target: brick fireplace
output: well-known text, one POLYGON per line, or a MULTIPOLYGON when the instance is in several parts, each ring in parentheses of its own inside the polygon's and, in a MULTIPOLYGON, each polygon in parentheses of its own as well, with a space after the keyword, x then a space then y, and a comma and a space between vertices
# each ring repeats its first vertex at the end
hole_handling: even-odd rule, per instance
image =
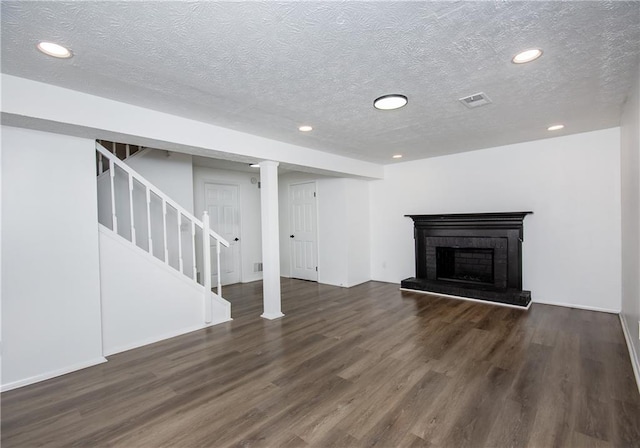
POLYGON ((522 290, 522 258, 523 222, 526 215, 533 212, 512 212, 506 213, 453 214, 439 215, 407 215, 414 220, 416 276, 402 281, 401 288, 478 299, 525 307, 531 302, 531 292, 522 290))

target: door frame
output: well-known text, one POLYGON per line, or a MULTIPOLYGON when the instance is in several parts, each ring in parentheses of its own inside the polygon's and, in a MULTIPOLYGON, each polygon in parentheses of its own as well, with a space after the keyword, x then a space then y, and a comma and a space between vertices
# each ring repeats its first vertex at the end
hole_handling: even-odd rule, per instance
MULTIPOLYGON (((316 194, 316 201, 314 202, 315 212, 315 250, 317 271, 316 282, 318 281, 319 273, 320 269, 319 262, 319 218, 318 201, 319 199, 318 184, 316 180, 309 180, 307 181, 296 181, 288 184, 287 193, 287 228, 288 230, 287 235, 291 234, 292 230, 291 213, 291 188, 294 186, 306 184, 314 184, 314 190, 316 194)), ((293 246, 290 240, 289 243, 288 255, 289 259, 289 278, 293 278, 293 259, 294 261, 293 246)))
MULTIPOLYGON (((226 185, 236 187, 237 191, 237 207, 238 219, 239 239, 239 243, 242 244, 243 240, 242 211, 242 205, 241 185, 235 182, 227 182, 223 179, 204 178, 201 183, 201 190, 202 210, 207 210, 206 193, 206 184, 226 185)), ((238 249, 239 277, 239 283, 243 283, 243 279, 244 275, 242 267, 242 245, 238 249)), ((195 216, 199 219, 202 217, 195 216)))

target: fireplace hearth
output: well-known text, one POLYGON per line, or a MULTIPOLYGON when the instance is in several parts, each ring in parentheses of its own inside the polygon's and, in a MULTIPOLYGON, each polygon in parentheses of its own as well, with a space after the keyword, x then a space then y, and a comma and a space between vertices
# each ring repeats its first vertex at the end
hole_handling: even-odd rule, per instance
POLYGON ((523 221, 526 215, 533 212, 511 212, 505 213, 454 214, 438 215, 406 215, 414 220, 416 276, 402 281, 400 286, 405 289, 451 295, 527 307, 531 299, 531 292, 522 290, 522 259, 523 221))

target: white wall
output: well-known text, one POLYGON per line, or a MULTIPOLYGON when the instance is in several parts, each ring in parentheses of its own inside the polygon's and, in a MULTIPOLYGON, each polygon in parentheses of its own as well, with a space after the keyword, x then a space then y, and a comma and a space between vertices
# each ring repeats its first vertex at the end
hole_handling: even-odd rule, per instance
POLYGON ((372 279, 395 282, 415 275, 414 256, 413 221, 404 214, 533 211, 524 221, 523 263, 524 289, 532 291, 532 299, 536 301, 618 312, 621 306, 620 257, 620 130, 616 128, 555 138, 387 166, 385 180, 371 182, 371 259, 372 279))
POLYGON ((622 230, 622 310, 621 315, 627 338, 638 384, 640 389, 640 341, 638 337, 638 327, 640 323, 640 66, 636 74, 634 86, 630 92, 623 110, 621 129, 622 230))
POLYGON ((349 286, 349 259, 348 254, 349 234, 348 215, 346 195, 346 179, 322 179, 317 181, 318 213, 318 283, 347 287, 349 286))
POLYGON ((198 166, 194 166, 192 188, 195 206, 195 216, 201 218, 205 208, 204 187, 205 182, 235 185, 239 186, 240 220, 240 239, 241 281, 245 283, 262 279, 262 272, 255 272, 254 267, 255 263, 262 262, 260 199, 260 191, 257 184, 251 183, 251 178, 260 179, 259 172, 253 173, 248 173, 229 170, 221 170, 198 166))
MULTIPOLYGON (((2 250, 0 250, 0 385, 2 385, 2 339, 3 332, 2 331, 2 293, 3 289, 2 284, 2 250)), ((2 134, 4 128, 0 125, 0 245, 2 238, 2 211, 3 207, 1 206, 2 192, 2 158, 2 149, 3 145, 1 144, 2 134)))
POLYGON ((101 342, 100 291, 94 140, 90 140, 9 127, 2 127, 2 231, 1 242, 2 260, 2 337, 3 341, 2 386, 4 390, 41 380, 104 361, 101 342))
POLYGON ((109 355, 203 328, 207 326, 230 320, 230 307, 228 301, 214 300, 213 315, 213 322, 209 324, 204 323, 204 289, 186 277, 112 232, 102 227, 100 234, 100 265, 104 354, 109 355))
POLYGON ((369 187, 371 182, 351 179, 345 179, 346 183, 347 222, 348 230, 348 276, 347 285, 352 286, 371 280, 370 261, 370 250, 371 246, 370 231, 370 218, 369 187))
POLYGON ((320 176, 304 173, 287 173, 280 176, 279 181, 280 246, 281 262, 281 276, 290 276, 290 247, 289 186, 298 183, 315 181, 317 194, 318 244, 318 283, 349 287, 370 280, 369 245, 369 199, 368 181, 320 176))

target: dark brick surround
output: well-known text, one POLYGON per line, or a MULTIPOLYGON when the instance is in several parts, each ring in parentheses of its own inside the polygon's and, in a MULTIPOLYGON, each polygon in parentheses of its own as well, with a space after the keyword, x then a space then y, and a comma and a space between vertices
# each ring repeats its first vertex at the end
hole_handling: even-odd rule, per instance
POLYGON ((413 289, 512 304, 520 306, 527 306, 531 299, 531 292, 522 290, 522 257, 523 223, 524 217, 533 212, 515 212, 509 213, 454 214, 450 215, 409 215, 414 221, 416 276, 402 281, 401 286, 407 289, 413 289), (454 265, 446 267, 442 267, 442 260, 455 255, 454 265), (457 268, 462 274, 451 275, 457 268))

